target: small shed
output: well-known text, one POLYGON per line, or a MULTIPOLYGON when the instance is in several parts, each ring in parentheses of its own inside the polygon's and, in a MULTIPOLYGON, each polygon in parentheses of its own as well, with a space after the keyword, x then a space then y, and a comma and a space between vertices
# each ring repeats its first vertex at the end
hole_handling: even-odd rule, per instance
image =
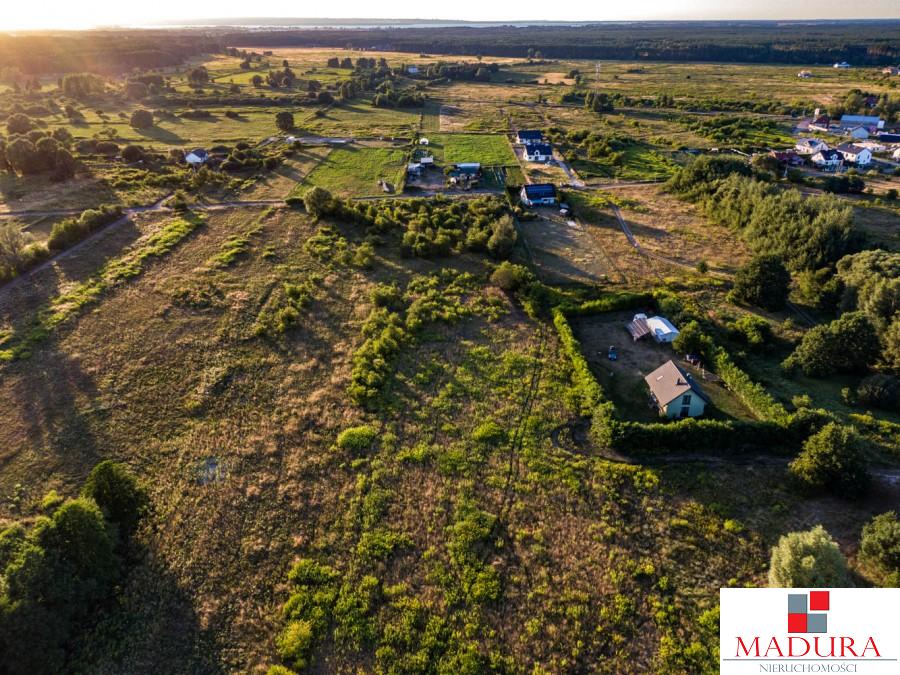
POLYGON ((659 343, 672 343, 679 333, 678 329, 667 319, 661 316, 654 316, 648 318, 646 314, 640 313, 634 315, 633 320, 626 325, 627 329, 635 341, 647 335, 652 335, 655 341, 659 343))

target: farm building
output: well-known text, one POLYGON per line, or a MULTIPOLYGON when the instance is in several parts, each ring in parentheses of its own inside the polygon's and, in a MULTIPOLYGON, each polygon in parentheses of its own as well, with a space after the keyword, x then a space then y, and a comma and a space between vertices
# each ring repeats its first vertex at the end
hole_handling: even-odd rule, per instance
POLYGON ((822 150, 828 150, 828 145, 823 141, 816 138, 804 138, 798 140, 795 145, 794 150, 798 155, 811 156, 822 150))
POLYGON ((872 154, 870 150, 863 146, 850 143, 846 143, 838 146, 836 149, 842 156, 844 161, 859 166, 867 166, 872 160, 872 154))
POLYGON ((840 69, 847 69, 851 68, 850 64, 845 61, 841 61, 843 62, 837 62, 833 64, 833 68, 840 69))
POLYGON ((839 167, 843 164, 844 158, 842 154, 836 150, 826 149, 818 152, 811 157, 811 162, 818 167, 822 169, 835 169, 839 167))
POLYGON ((856 127, 850 128, 847 132, 848 135, 855 139, 860 140, 864 140, 869 138, 870 134, 868 128, 864 126, 858 126, 856 127))
POLYGON ((792 150, 782 151, 773 151, 768 154, 782 164, 788 164, 792 166, 796 166, 803 163, 803 159, 797 153, 792 150))
POLYGON ((709 400, 703 391, 694 381, 690 374, 686 373, 671 360, 669 360, 644 378, 647 383, 651 393, 651 398, 659 411, 660 415, 670 418, 698 417, 704 413, 709 400))
POLYGON ((884 120, 877 116, 855 115, 843 115, 840 120, 839 124, 841 128, 846 129, 854 128, 858 126, 873 127, 881 130, 884 126, 884 120))
POLYGON ((666 318, 659 316, 647 317, 645 313, 634 314, 633 320, 627 324, 627 328, 632 337, 635 341, 649 334, 653 336, 654 340, 659 343, 672 343, 679 333, 678 329, 666 318))
POLYGON ((193 167, 197 167, 206 163, 209 159, 208 152, 200 147, 189 152, 185 156, 185 161, 193 167))
POLYGON ((522 203, 528 206, 545 205, 552 205, 556 203, 556 189, 554 185, 550 184, 528 184, 522 187, 520 195, 522 203))
POLYGON ((529 145, 543 142, 543 133, 539 130, 521 130, 517 132, 517 142, 521 144, 529 145))
POLYGON ((802 71, 798 72, 797 77, 802 78, 809 78, 813 77, 813 73, 811 71, 807 70, 800 70, 802 71))
POLYGON ((525 145, 524 153, 524 157, 527 161, 536 162, 546 162, 552 160, 552 148, 550 144, 537 143, 525 145))
POLYGON ((825 133, 829 132, 831 123, 829 117, 825 115, 817 115, 808 127, 808 131, 816 131, 825 133))

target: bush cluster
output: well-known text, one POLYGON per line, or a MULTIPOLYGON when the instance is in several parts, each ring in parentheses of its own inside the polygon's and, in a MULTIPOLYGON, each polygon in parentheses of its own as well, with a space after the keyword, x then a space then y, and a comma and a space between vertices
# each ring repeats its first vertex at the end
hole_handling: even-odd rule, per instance
POLYGON ((105 204, 95 209, 87 209, 77 218, 67 219, 54 224, 47 242, 48 247, 52 252, 66 249, 84 239, 95 231, 121 218, 123 213, 120 205, 105 204))

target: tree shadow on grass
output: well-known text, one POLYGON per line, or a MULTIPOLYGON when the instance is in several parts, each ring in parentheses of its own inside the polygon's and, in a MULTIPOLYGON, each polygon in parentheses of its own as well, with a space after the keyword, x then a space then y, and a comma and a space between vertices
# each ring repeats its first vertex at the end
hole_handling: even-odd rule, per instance
POLYGON ((187 673, 199 675, 217 675, 225 672, 218 662, 218 649, 211 634, 201 627, 190 596, 170 571, 164 568, 161 562, 148 555, 144 560, 131 570, 119 596, 119 603, 96 628, 88 642, 90 658, 85 659, 85 672, 100 673, 187 673))
POLYGON ((144 140, 173 144, 183 144, 189 141, 172 132, 157 125, 146 129, 134 130, 144 140))

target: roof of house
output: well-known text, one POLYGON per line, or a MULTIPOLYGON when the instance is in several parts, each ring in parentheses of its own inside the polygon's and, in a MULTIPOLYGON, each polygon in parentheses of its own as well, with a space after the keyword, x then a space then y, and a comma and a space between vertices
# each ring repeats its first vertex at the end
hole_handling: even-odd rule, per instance
POLYGON ((208 154, 206 150, 201 148, 196 148, 185 154, 185 160, 189 162, 205 162, 208 158, 208 154))
POLYGON ((480 171, 481 166, 480 163, 473 162, 471 163, 460 163, 456 164, 456 169, 461 172, 467 173, 480 171))
POLYGON ((650 333, 650 328, 648 324, 646 315, 637 314, 632 321, 627 324, 627 329, 634 340, 636 340, 650 333))
POLYGON ((853 154, 855 155, 867 149, 866 147, 852 143, 844 143, 837 146, 836 150, 842 153, 853 154))
POLYGON ((877 136, 877 140, 882 142, 891 143, 900 143, 900 134, 882 133, 877 136))
POLYGON ((648 317, 647 322, 653 335, 661 335, 678 334, 679 332, 677 328, 666 318, 661 316, 648 317))
POLYGON ((882 119, 878 116, 852 115, 843 115, 840 121, 841 125, 854 125, 852 126, 861 125, 877 125, 882 119))
POLYGON ((821 156, 823 160, 829 160, 842 159, 841 153, 834 149, 824 149, 826 150, 821 150, 814 156, 821 156))
POLYGON ((709 403, 708 397, 696 383, 691 376, 678 367, 673 361, 669 360, 644 378, 660 406, 664 406, 690 391, 695 393, 709 403))
POLYGON ((548 156, 552 155, 552 147, 550 144, 538 143, 530 146, 525 150, 526 154, 533 155, 544 155, 548 156))
POLYGON ((825 144, 823 140, 816 138, 802 138, 797 141, 795 145, 799 146, 818 147, 825 144))
POLYGON ((536 199, 551 198, 556 196, 556 187, 552 184, 526 184, 523 188, 528 199, 536 199))
POLYGON ((517 137, 520 139, 537 140, 541 140, 543 137, 543 132, 539 130, 519 130, 517 133, 517 137))

